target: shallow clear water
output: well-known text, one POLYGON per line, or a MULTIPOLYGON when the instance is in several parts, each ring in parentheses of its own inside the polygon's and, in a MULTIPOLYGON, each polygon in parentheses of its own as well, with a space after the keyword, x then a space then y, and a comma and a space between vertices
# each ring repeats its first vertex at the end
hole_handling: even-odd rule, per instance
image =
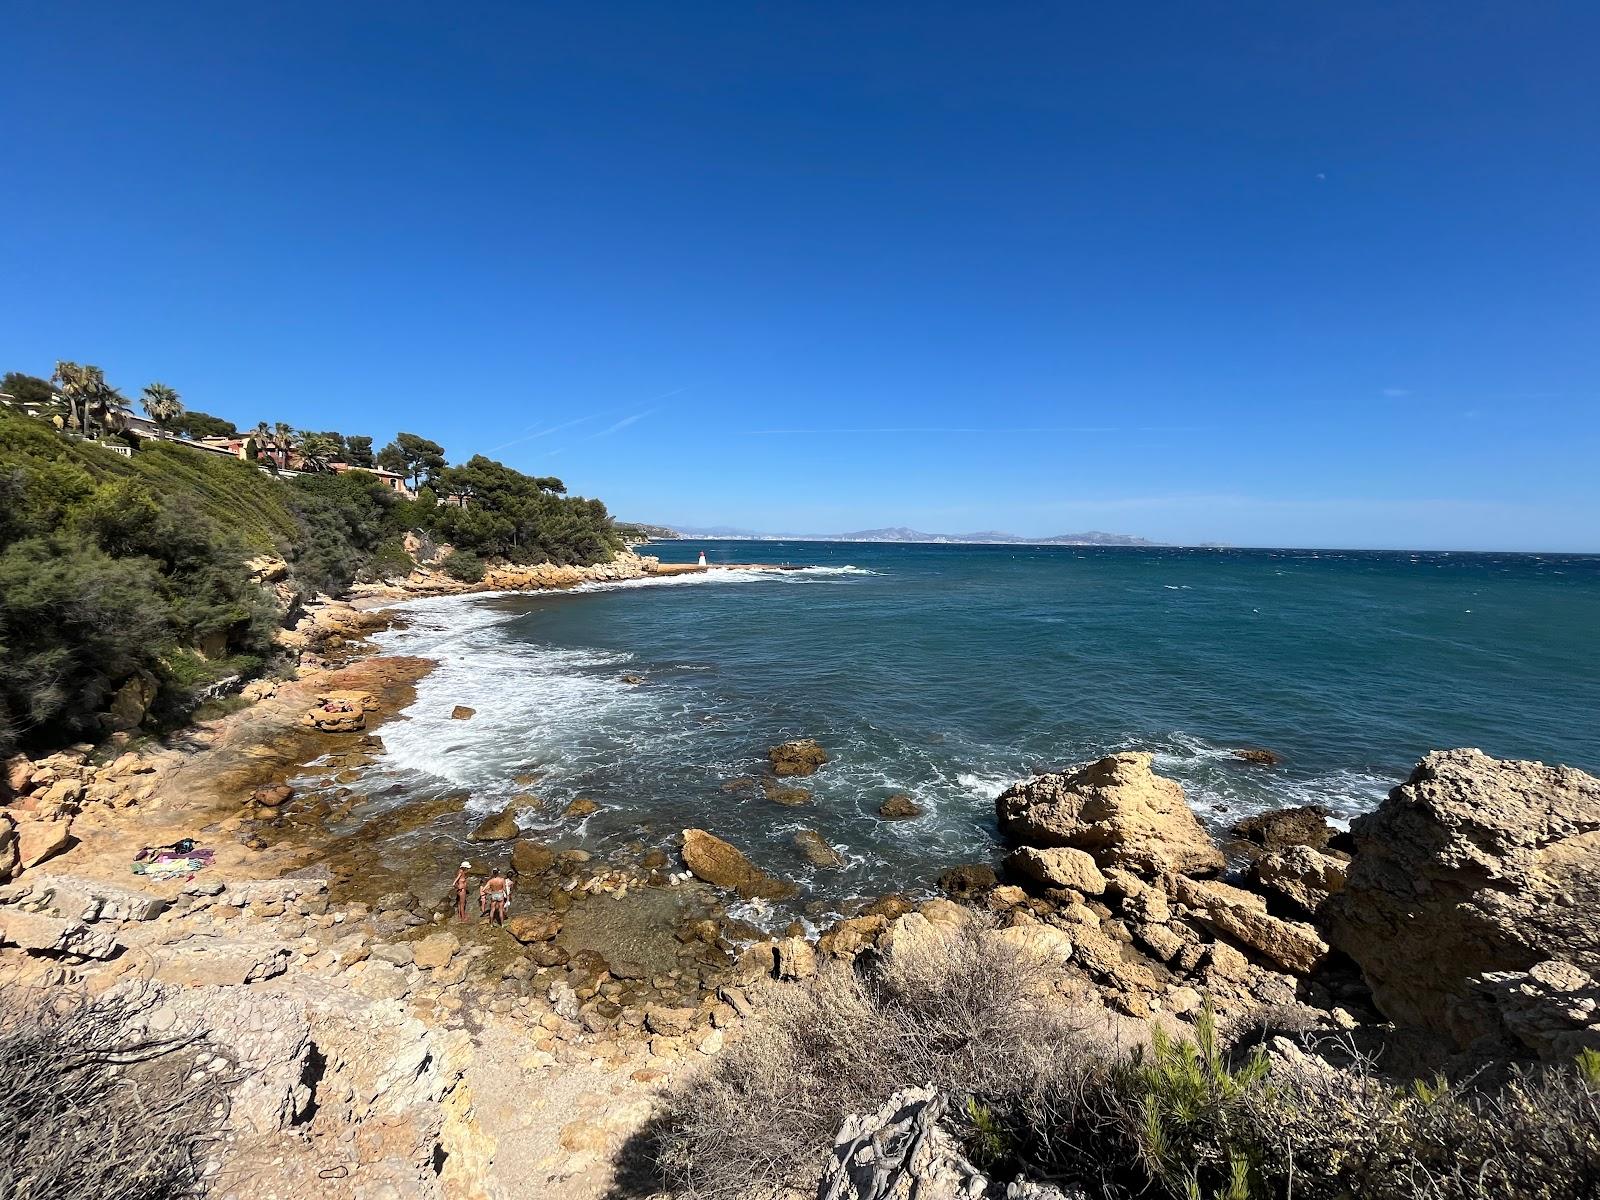
POLYGON ((1158 770, 1181 781, 1198 813, 1219 827, 1260 808, 1319 801, 1345 817, 1371 807, 1427 749, 1462 745, 1600 770, 1600 557, 771 543, 680 543, 651 547, 667 561, 784 562, 810 566, 790 574, 718 573, 551 595, 448 598, 407 604, 409 627, 383 635, 389 650, 438 658, 405 722, 388 724, 373 791, 400 781, 410 796, 468 787, 479 812, 529 790, 511 777, 531 768, 544 808, 526 814, 529 828, 598 850, 635 842, 665 846, 686 825, 711 829, 824 900, 928 885, 945 866, 994 855, 992 797, 1014 778, 1128 747, 1155 750, 1158 770), (834 760, 803 784, 816 803, 785 809, 755 790, 727 793, 724 782, 762 771, 768 746, 795 735, 819 738, 834 760), (817 829, 849 859, 842 871, 813 871, 790 843, 801 828, 817 829), (913 794, 926 815, 908 822, 882 822, 875 809, 896 791, 913 794), (1286 760, 1274 769, 1239 763, 1227 751, 1236 746, 1267 746, 1286 760), (579 827, 559 819, 558 810, 581 794, 604 806, 579 827), (448 719, 456 703, 478 709, 470 722, 448 719))

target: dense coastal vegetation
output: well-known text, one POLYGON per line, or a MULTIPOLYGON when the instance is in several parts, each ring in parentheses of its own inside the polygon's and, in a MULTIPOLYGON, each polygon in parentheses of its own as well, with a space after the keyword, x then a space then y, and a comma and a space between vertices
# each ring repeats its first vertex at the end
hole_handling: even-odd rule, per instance
MULTIPOLYGON (((125 403, 96 368, 62 363, 51 381, 11 372, 0 387, 12 400, 0 409, 0 752, 43 749, 101 734, 120 689, 130 688, 156 726, 180 720, 214 689, 272 669, 276 628, 309 596, 342 593, 354 580, 403 576, 417 565, 404 546, 407 536, 455 550, 443 563, 454 578, 474 583, 492 560, 580 565, 608 561, 622 543, 602 502, 567 495, 561 479, 528 476, 479 455, 450 468, 441 445, 405 432, 374 456, 371 437, 258 425, 247 445, 252 461, 205 453, 161 436, 141 438, 123 428, 125 403), (366 468, 375 462, 405 475, 416 489, 409 495, 394 491, 368 470, 329 470, 331 461, 366 468), (280 558, 287 572, 269 591, 251 560, 280 558), (98 433, 104 445, 77 435, 98 433), (281 470, 291 460, 305 469, 281 470)), ((183 408, 176 390, 154 383, 144 390, 144 409, 163 434, 230 437, 240 434, 233 422, 183 408)))

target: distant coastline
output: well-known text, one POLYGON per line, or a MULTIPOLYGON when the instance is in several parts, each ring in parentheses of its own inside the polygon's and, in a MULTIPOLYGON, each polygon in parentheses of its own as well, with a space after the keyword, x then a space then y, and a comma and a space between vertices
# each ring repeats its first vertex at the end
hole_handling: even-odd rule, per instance
POLYGON ((892 543, 953 545, 1094 546, 1159 547, 1167 544, 1128 534, 1091 531, 1042 537, 1028 537, 997 531, 950 534, 925 532, 905 527, 890 527, 843 533, 823 534, 767 533, 722 526, 694 527, 644 526, 640 529, 650 529, 652 537, 667 540, 695 539, 725 541, 796 541, 842 543, 892 543))

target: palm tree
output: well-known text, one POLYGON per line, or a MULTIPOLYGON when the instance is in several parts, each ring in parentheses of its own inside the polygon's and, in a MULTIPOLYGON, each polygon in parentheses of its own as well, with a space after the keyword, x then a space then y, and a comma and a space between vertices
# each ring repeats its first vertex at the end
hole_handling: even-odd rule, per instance
POLYGON ((247 436, 247 446, 253 444, 255 451, 255 457, 258 462, 263 453, 268 451, 272 443, 272 432, 267 422, 261 421, 247 436))
POLYGON ((125 425, 121 409, 125 402, 120 393, 106 382, 102 368, 95 366, 58 360, 52 379, 59 384, 69 406, 71 423, 86 436, 90 435, 94 422, 98 419, 103 434, 107 428, 122 429, 125 425))
POLYGON ((144 388, 142 395, 142 405, 146 413, 165 437, 167 423, 181 415, 184 410, 179 393, 169 386, 159 382, 154 382, 144 388))
POLYGON ((328 462, 338 454, 339 447, 336 442, 325 434, 308 431, 301 431, 297 434, 299 454, 304 465, 312 470, 323 471, 328 469, 328 462))
POLYGON ((92 388, 95 375, 100 374, 98 368, 85 366, 69 361, 57 361, 51 380, 59 386, 69 410, 67 423, 72 428, 83 431, 86 417, 84 411, 86 404, 87 394, 92 388))
POLYGON ((282 421, 275 423, 273 430, 274 443, 278 450, 280 468, 288 470, 289 462, 289 455, 296 447, 295 434, 292 426, 282 421))

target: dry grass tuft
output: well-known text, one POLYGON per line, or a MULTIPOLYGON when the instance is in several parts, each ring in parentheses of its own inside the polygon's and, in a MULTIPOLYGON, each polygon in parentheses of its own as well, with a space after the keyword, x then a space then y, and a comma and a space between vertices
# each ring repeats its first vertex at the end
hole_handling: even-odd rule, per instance
POLYGON ((793 1186, 812 1191, 839 1126, 847 1115, 874 1108, 901 1086, 930 1083, 953 1092, 979 1094, 986 1104, 1009 1113, 1037 1113, 1046 1096, 1059 1089, 1064 1065, 1073 1061, 1076 1035, 1039 964, 986 937, 980 923, 907 950, 851 965, 829 963, 810 987, 775 986, 766 994, 763 1015, 709 1067, 672 1095, 660 1138, 660 1165, 678 1194, 693 1198, 772 1197, 793 1186))

